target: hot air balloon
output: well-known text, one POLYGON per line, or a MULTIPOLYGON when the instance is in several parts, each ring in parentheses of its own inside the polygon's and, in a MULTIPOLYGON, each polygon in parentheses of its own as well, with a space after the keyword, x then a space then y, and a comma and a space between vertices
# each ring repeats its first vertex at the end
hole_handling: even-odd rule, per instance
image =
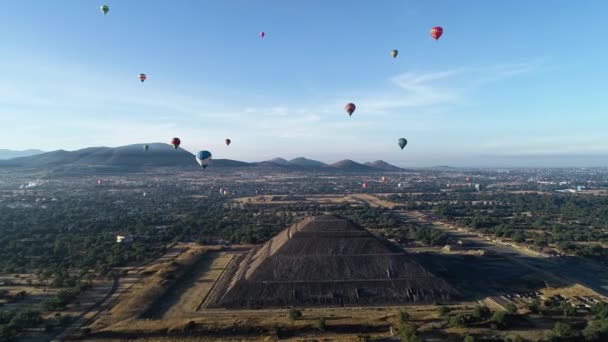
POLYGON ((196 161, 204 168, 206 168, 210 161, 212 157, 211 153, 209 151, 205 151, 203 150, 204 151, 199 151, 196 156, 196 161))
POLYGON ((226 190, 224 190, 223 193, 224 196, 228 196, 229 194, 230 193, 226 190))
POLYGON ((365 181, 362 185, 363 189, 367 189, 368 187, 368 183, 366 182, 365 181))
POLYGON ((109 10, 109 6, 107 5, 102 5, 100 8, 100 9, 105 16, 107 14, 109 10))
POLYGON ((144 144, 146 145, 143 145, 144 150, 147 151, 148 151, 150 147, 148 144, 144 144))
POLYGON ((475 184, 475 188, 479 193, 481 186, 480 184, 475 184))
POLYGON ((143 83, 147 78, 146 74, 142 73, 138 75, 139 80, 143 83))
POLYGON ((98 185, 102 185, 103 184, 103 180, 102 179, 98 179, 97 182, 98 185))
POLYGON ((170 144, 176 149, 178 148, 181 143, 181 140, 178 138, 176 137, 172 139, 170 144))
POLYGON ((392 50, 390 54, 393 58, 396 58, 398 54, 398 50, 392 50))
POLYGON ((223 195, 224 190, 225 189, 221 188, 219 190, 220 195, 223 195))
POLYGON ((443 28, 438 26, 437 27, 433 27, 430 32, 431 37, 436 40, 437 40, 442 36, 443 32, 443 28))
POLYGON ((381 177, 381 181, 383 184, 386 180, 386 177, 384 176, 381 177))
POLYGON ((225 139, 225 143, 228 147, 230 145, 231 141, 230 139, 225 139))
POLYGON ((468 176, 464 178, 466 179, 465 180, 466 182, 470 182, 471 178, 468 176))
POLYGON ((398 183, 398 188, 400 188, 404 185, 402 183, 398 183))
POLYGON ((263 31, 259 33, 260 38, 264 38, 265 36, 265 32, 263 31))
POLYGON ((399 147, 403 150, 404 148, 407 144, 407 140, 404 138, 400 138, 398 141, 398 143, 399 147))
POLYGON ((355 104, 351 103, 347 103, 345 107, 345 111, 350 115, 348 116, 352 116, 352 115, 356 109, 356 108, 355 104))

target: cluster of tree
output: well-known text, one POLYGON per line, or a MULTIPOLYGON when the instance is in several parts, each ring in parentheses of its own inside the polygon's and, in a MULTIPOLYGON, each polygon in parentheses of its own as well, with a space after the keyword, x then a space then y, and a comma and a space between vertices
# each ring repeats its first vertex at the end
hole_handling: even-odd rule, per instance
POLYGON ((72 288, 64 290, 59 291, 55 296, 42 302, 42 306, 45 310, 52 311, 62 309, 73 300, 82 292, 89 288, 91 284, 85 283, 80 283, 72 288))
POLYGON ((39 325, 43 320, 39 312, 30 310, 11 311, 7 310, 0 310, 0 341, 10 341, 14 339, 17 334, 26 329, 33 328, 39 325))
POLYGON ((462 193, 447 193, 415 195, 391 195, 389 199, 402 203, 408 208, 422 210, 432 210, 436 217, 459 225, 471 227, 500 238, 509 238, 519 243, 526 243, 540 247, 554 245, 566 252, 608 263, 608 249, 602 247, 598 242, 608 243, 608 198, 603 196, 578 196, 566 194, 550 194, 494 192, 462 195, 462 193), (594 245, 577 244, 577 242, 595 242, 594 245))

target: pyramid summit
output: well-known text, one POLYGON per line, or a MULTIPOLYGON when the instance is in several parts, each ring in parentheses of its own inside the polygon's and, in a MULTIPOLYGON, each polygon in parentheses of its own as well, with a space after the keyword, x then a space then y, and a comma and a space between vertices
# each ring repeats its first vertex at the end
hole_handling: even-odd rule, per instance
POLYGON ((324 215, 308 218, 289 227, 264 244, 253 249, 247 254, 240 257, 218 285, 207 303, 211 307, 244 308, 299 306, 366 305, 390 304, 427 303, 452 298, 456 293, 446 282, 423 269, 411 256, 387 241, 379 239, 358 225, 342 217, 331 215, 324 215))

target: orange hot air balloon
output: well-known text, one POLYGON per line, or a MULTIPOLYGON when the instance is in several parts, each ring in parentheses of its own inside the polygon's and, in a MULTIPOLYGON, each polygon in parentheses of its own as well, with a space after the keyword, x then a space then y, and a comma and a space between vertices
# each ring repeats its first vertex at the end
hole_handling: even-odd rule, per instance
POLYGON ((356 107, 354 103, 348 103, 345 107, 345 111, 350 115, 348 116, 352 116, 352 115, 356 109, 356 107))

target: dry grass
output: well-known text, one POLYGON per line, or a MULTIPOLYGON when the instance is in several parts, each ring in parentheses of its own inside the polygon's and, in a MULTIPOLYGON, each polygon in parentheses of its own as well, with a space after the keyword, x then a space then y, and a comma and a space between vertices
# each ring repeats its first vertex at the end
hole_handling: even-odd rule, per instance
POLYGON ((150 275, 142 279, 137 283, 132 286, 130 290, 126 291, 121 299, 110 311, 109 315, 101 318, 92 325, 91 328, 98 329, 122 321, 137 319, 150 308, 150 306, 168 290, 189 268, 199 260, 206 250, 204 247, 193 246, 189 246, 186 252, 182 253, 172 261, 166 261, 159 265, 152 265, 143 272, 150 275))
POLYGON ((235 255, 224 252, 219 253, 206 253, 209 258, 207 265, 200 265, 201 268, 205 266, 206 270, 202 274, 187 285, 192 285, 180 295, 178 302, 171 307, 163 316, 163 319, 182 317, 184 313, 194 313, 198 308, 202 301, 207 295, 217 280, 235 255))
POLYGON ((584 286, 580 284, 576 284, 571 286, 558 288, 545 288, 540 290, 540 292, 549 297, 551 296, 558 295, 558 294, 567 297, 582 296, 596 298, 604 298, 603 296, 589 288, 584 286))

